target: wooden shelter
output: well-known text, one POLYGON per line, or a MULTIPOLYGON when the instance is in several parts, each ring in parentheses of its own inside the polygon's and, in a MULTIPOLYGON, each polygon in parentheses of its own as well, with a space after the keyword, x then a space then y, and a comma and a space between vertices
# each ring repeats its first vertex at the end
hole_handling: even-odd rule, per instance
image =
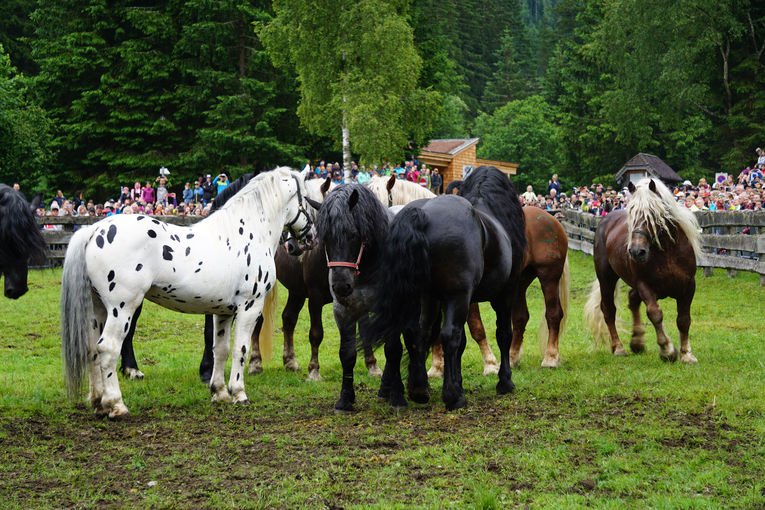
POLYGON ((652 177, 658 179, 671 186, 678 182, 682 181, 682 178, 670 167, 658 157, 654 155, 643 153, 639 153, 632 158, 615 174, 614 178, 620 186, 626 186, 630 182, 636 183, 646 177, 652 177))
POLYGON ((517 173, 518 164, 500 161, 476 158, 476 148, 479 138, 470 138, 468 139, 432 139, 427 146, 423 147, 418 157, 421 164, 425 164, 432 169, 437 167, 443 178, 444 190, 448 183, 454 180, 462 180, 464 176, 475 168, 482 165, 492 165, 509 176, 517 173))

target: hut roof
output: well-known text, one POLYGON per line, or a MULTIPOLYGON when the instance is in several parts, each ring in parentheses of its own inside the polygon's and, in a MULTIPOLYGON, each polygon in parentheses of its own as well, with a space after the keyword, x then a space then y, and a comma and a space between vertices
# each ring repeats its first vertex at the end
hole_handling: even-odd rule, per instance
POLYGON ((631 170, 645 170, 650 174, 666 182, 679 182, 683 179, 670 167, 661 159, 655 155, 643 153, 639 153, 632 158, 615 174, 614 178, 618 183, 624 174, 631 170))

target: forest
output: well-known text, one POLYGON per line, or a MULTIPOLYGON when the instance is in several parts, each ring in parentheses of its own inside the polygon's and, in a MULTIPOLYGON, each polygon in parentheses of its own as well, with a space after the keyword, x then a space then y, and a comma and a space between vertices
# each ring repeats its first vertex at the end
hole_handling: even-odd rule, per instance
POLYGON ((124 185, 156 176, 161 165, 170 169, 174 186, 203 173, 218 173, 224 166, 234 177, 256 168, 351 158, 363 164, 404 161, 432 138, 481 137, 477 156, 520 163, 515 185, 543 186, 556 171, 566 187, 601 182, 611 184, 613 174, 638 151, 659 155, 684 178, 693 180, 719 172, 736 172, 755 161, 755 149, 765 143, 765 3, 748 0, 516 0, 8 0, 0 2, 0 182, 19 182, 25 192, 63 190, 67 196, 77 191, 102 199, 124 185))

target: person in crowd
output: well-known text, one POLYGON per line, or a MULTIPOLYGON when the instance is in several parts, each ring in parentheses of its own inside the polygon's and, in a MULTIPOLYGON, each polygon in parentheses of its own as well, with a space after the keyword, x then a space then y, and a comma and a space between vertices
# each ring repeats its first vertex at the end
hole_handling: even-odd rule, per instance
POLYGON ((438 168, 434 168, 431 177, 431 190, 434 194, 439 195, 442 193, 443 178, 438 168))
POLYGON ((203 191, 202 202, 204 206, 210 203, 213 197, 213 193, 215 189, 215 185, 213 183, 211 175, 207 173, 205 180, 203 181, 201 186, 203 191))
POLYGON ((193 193, 193 202, 195 205, 203 202, 203 190, 201 186, 201 180, 197 180, 194 184, 193 193))
POLYGON ((528 185, 525 192, 523 194, 522 192, 522 196, 527 202, 531 202, 536 200, 536 195, 533 189, 532 185, 528 185))
POLYGON ((371 175, 369 171, 366 167, 362 167, 359 171, 357 178, 357 182, 360 184, 364 185, 368 183, 371 179, 371 175))
POLYGON ((13 182, 12 188, 16 191, 20 192, 20 187, 19 183, 15 182, 14 184, 13 182))
POLYGON ((168 192, 167 186, 168 182, 167 177, 163 174, 156 177, 155 182, 158 183, 156 189, 156 201, 163 204, 167 204, 168 192))
POLYGON ((223 172, 219 173, 212 182, 215 187, 216 185, 216 197, 229 185, 229 181, 228 176, 225 172, 225 168, 223 172))
POLYGON ((756 150, 757 160, 756 165, 758 169, 763 170, 765 167, 765 152, 762 148, 758 147, 756 150))
POLYGON ((555 189, 557 194, 559 194, 561 190, 561 185, 558 179, 558 177, 557 173, 552 175, 551 179, 548 183, 548 195, 552 189, 555 189))
POLYGON ((141 187, 140 182, 136 181, 133 187, 130 191, 130 198, 135 202, 140 202, 142 199, 142 191, 141 187))
POLYGON ((418 180, 418 184, 423 187, 427 189, 431 188, 431 180, 430 169, 423 165, 422 171, 418 180))
POLYGON ((190 182, 186 182, 184 186, 183 195, 183 203, 187 205, 191 203, 194 199, 194 192, 191 188, 190 182))
POLYGON ((141 191, 141 199, 144 204, 153 204, 155 200, 155 195, 154 190, 152 187, 151 182, 147 181, 145 185, 141 191))

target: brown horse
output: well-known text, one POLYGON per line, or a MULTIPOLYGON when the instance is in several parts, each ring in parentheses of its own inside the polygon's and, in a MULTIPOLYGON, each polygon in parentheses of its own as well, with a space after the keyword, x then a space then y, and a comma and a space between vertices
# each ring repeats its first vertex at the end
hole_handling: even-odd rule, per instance
POLYGON ((645 303, 647 315, 656 330, 661 360, 674 361, 679 357, 675 347, 663 329, 663 313, 656 300, 671 297, 676 300, 681 362, 692 364, 698 362, 691 352, 688 333, 691 321, 690 309, 695 290, 696 257, 700 254, 696 218, 690 211, 678 205, 670 191, 658 181, 646 178, 636 186, 629 184, 631 195, 626 211, 616 211, 605 217, 596 230, 594 242, 594 263, 597 276, 583 314, 597 338, 605 338, 607 330, 613 355, 626 356, 615 324, 616 312, 614 293, 619 278, 630 286, 629 305, 633 320, 633 330, 630 347, 635 354, 645 350, 645 330, 639 313, 641 301, 645 303))
MULTIPOLYGON (((523 210, 526 222, 527 247, 524 256, 518 291, 512 313, 513 335, 510 351, 510 361, 513 368, 519 365, 524 334, 529 317, 526 299, 526 291, 535 278, 539 279, 545 302, 546 314, 540 325, 539 332, 540 344, 544 350, 544 357, 541 366, 547 368, 554 368, 560 365, 558 345, 559 338, 565 326, 565 319, 568 310, 570 281, 567 254, 568 245, 566 233, 558 220, 546 211, 536 207, 526 206, 523 210)), ((478 305, 474 302, 470 307, 468 322, 471 335, 478 344, 482 352, 482 356, 486 359, 486 351, 490 352, 478 305)), ((438 343, 433 346, 431 368, 427 374, 431 377, 441 377, 443 372, 443 357, 441 345, 438 343)), ((485 364, 484 375, 497 372, 490 372, 485 364)))

